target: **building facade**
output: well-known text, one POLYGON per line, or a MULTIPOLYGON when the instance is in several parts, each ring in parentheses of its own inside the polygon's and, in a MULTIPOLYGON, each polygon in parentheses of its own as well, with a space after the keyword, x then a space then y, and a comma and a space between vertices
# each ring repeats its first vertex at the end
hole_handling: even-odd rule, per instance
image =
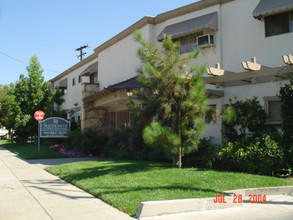
POLYGON ((207 74, 203 77, 208 91, 208 104, 214 112, 212 120, 207 120, 206 130, 203 136, 215 136, 215 142, 219 143, 223 140, 221 135, 222 123, 218 113, 222 111, 223 105, 228 103, 230 99, 242 100, 256 96, 270 116, 268 123, 281 123, 279 108, 278 94, 280 87, 287 83, 289 75, 292 71, 293 55, 293 0, 203 0, 153 17, 144 17, 120 33, 94 49, 94 53, 51 80, 54 87, 63 89, 65 102, 57 108, 69 111, 69 116, 81 121, 82 129, 92 127, 102 129, 106 134, 110 135, 122 126, 130 124, 129 110, 126 103, 132 89, 141 87, 134 78, 141 63, 136 54, 139 44, 133 40, 133 30, 139 30, 143 35, 144 39, 159 48, 164 34, 171 36, 174 41, 179 41, 181 45, 179 49, 183 55, 197 48, 201 48, 201 56, 193 64, 207 64, 207 74))

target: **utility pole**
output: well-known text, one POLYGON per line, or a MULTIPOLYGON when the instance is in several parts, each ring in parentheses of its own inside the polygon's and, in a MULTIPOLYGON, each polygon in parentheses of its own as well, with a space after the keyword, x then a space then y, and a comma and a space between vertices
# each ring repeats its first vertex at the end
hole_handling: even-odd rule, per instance
POLYGON ((83 57, 86 53, 87 52, 83 52, 83 48, 84 49, 90 46, 87 45, 85 45, 80 47, 74 50, 76 51, 80 51, 80 55, 77 56, 81 59, 79 60, 82 61, 83 57))

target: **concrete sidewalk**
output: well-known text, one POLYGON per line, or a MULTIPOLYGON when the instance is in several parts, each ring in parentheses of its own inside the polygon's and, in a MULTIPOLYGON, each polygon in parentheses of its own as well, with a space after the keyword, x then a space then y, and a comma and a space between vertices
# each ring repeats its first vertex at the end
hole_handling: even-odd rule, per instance
POLYGON ((116 219, 123 220, 129 220, 134 219, 129 216, 76 187, 45 171, 40 167, 29 163, 19 158, 14 154, 0 146, 0 220, 44 220, 48 219, 61 220, 72 220, 76 219, 80 220, 87 219, 112 220, 116 219))

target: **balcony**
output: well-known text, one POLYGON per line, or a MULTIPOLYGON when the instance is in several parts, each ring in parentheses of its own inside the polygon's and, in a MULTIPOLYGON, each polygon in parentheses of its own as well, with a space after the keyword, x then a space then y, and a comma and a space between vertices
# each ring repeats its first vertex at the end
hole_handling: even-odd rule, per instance
POLYGON ((99 92, 99 83, 83 83, 82 86, 83 86, 82 89, 82 97, 83 99, 96 94, 99 92))

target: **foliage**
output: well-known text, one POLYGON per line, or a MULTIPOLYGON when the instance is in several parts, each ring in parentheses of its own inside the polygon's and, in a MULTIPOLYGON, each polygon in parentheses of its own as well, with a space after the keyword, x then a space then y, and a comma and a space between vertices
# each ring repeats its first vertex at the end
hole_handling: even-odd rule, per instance
POLYGON ((193 152, 197 147, 200 135, 204 129, 204 116, 206 109, 206 93, 205 86, 201 77, 205 72, 205 66, 191 66, 188 70, 187 67, 191 61, 198 57, 200 51, 195 51, 183 57, 178 50, 179 44, 172 41, 171 37, 165 37, 162 42, 162 50, 155 47, 143 39, 141 33, 137 31, 134 35, 135 40, 140 43, 142 47, 137 52, 143 64, 139 72, 138 80, 144 88, 144 90, 136 90, 133 95, 140 101, 143 111, 140 110, 140 104, 132 103, 132 109, 140 113, 140 119, 147 122, 146 118, 155 120, 145 128, 143 136, 146 143, 153 145, 157 144, 165 149, 166 152, 173 157, 173 165, 180 168, 182 155, 193 152))
POLYGON ((17 136, 20 142, 22 142, 26 140, 28 136, 35 136, 37 133, 37 121, 33 117, 34 112, 37 110, 49 111, 52 107, 50 100, 51 100, 52 94, 49 88, 49 83, 44 81, 44 77, 42 75, 43 71, 37 57, 36 56, 32 56, 27 67, 28 76, 21 75, 18 81, 14 84, 10 84, 9 97, 10 101, 9 106, 9 112, 5 120, 5 127, 14 129, 17 136))
POLYGON ((292 185, 292 181, 278 178, 239 173, 224 172, 192 168, 176 169, 169 168, 166 164, 158 163, 131 161, 98 160, 94 161, 78 162, 49 167, 46 170, 73 184, 99 198, 111 205, 131 215, 135 215, 140 202, 145 201, 167 200, 197 198, 215 197, 218 194, 222 194, 227 190, 262 187, 279 186, 292 185))
POLYGON ((150 148, 144 144, 142 136, 142 129, 135 126, 131 127, 123 127, 118 130, 112 135, 107 143, 106 147, 104 149, 103 153, 115 159, 132 159, 137 160, 158 161, 167 161, 161 149, 157 148, 150 148))
POLYGON ((278 169, 282 168, 282 164, 283 152, 276 141, 272 140, 269 136, 261 138, 256 138, 253 142, 248 143, 242 140, 234 142, 230 142, 220 150, 222 151, 219 153, 220 159, 228 166, 224 168, 234 171, 241 171, 251 173, 258 173, 266 175, 273 175, 278 169))
POLYGON ((108 139, 103 135, 97 132, 96 130, 92 129, 87 129, 83 131, 80 131, 80 127, 70 132, 69 137, 67 141, 67 149, 71 149, 81 151, 85 153, 92 154, 99 154, 103 153, 104 146, 108 139))
POLYGON ((218 156, 219 147, 218 145, 213 143, 213 137, 208 137, 210 138, 202 138, 200 141, 197 151, 186 156, 184 160, 183 165, 187 167, 191 167, 206 168, 210 169, 215 167, 216 160, 218 156))
POLYGON ((151 125, 147 126, 144 131, 143 136, 145 143, 151 146, 155 147, 159 147, 163 149, 168 154, 173 155, 177 153, 177 149, 176 147, 180 145, 180 138, 177 133, 173 132, 169 127, 163 126, 158 121, 151 123, 151 125))
POLYGON ((282 136, 282 144, 285 155, 285 160, 287 164, 292 170, 293 166, 293 137, 292 133, 293 129, 293 75, 291 75, 290 81, 291 82, 280 89, 281 109, 281 114, 283 119, 282 128, 283 135, 282 136))
POLYGON ((223 134, 227 142, 235 142, 235 141, 247 138, 252 139, 252 140, 258 137, 262 137, 269 132, 269 128, 266 124, 268 118, 267 114, 257 99, 257 97, 253 97, 255 98, 232 102, 230 99, 230 103, 225 105, 224 111, 222 115, 223 121, 223 134))
POLYGON ((10 98, 9 94, 10 92, 10 87, 8 86, 4 86, 0 85, 0 127, 4 125, 5 123, 6 116, 7 116, 10 110, 9 108, 10 98))

